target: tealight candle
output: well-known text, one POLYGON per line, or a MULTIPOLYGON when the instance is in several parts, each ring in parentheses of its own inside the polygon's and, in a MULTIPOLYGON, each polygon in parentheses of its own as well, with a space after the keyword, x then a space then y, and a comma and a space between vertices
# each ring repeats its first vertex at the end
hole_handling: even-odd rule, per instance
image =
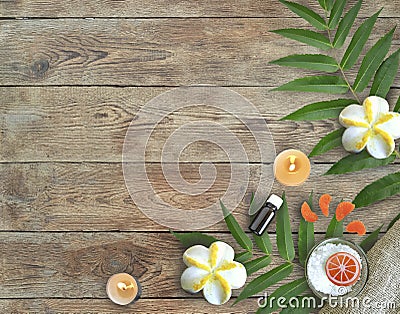
POLYGON ((275 177, 278 181, 284 185, 289 186, 296 186, 301 184, 305 182, 309 176, 311 168, 309 159, 305 154, 300 151, 291 149, 282 152, 276 157, 274 165, 274 171, 275 177))
POLYGON ((136 300, 140 297, 141 289, 139 282, 132 276, 126 273, 119 273, 110 277, 107 283, 106 290, 108 297, 115 303, 121 305, 126 305, 136 300))

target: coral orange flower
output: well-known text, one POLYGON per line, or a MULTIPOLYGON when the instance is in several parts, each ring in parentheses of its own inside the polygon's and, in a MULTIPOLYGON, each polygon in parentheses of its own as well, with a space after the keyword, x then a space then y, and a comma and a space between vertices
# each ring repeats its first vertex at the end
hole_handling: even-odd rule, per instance
POLYGON ((352 233, 356 233, 360 236, 362 236, 366 234, 366 228, 364 224, 360 221, 356 220, 354 220, 347 225, 346 230, 348 232, 352 233))
POLYGON ((308 222, 312 222, 312 223, 317 221, 318 219, 318 218, 317 214, 313 212, 307 202, 304 202, 302 205, 301 209, 301 213, 304 219, 308 222))
POLYGON ((355 209, 355 205, 350 202, 342 202, 338 204, 336 211, 336 217, 337 221, 341 221, 342 220, 355 209))
POLYGON ((330 203, 332 199, 332 197, 328 194, 324 194, 320 197, 319 201, 319 205, 322 212, 325 217, 328 217, 329 215, 329 209, 330 203))

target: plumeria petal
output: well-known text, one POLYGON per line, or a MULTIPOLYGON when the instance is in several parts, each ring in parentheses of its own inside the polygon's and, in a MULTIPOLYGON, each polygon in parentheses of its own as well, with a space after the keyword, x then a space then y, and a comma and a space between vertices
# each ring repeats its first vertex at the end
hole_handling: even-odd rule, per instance
POLYGON ((374 127, 386 132, 391 135, 394 139, 396 139, 400 138, 400 113, 390 112, 389 113, 383 114, 381 116, 377 121, 374 126, 374 127))
POLYGON ((183 256, 183 260, 188 267, 182 274, 181 279, 181 285, 184 290, 193 293, 203 290, 204 296, 209 303, 217 305, 226 303, 230 298, 232 294, 232 289, 240 288, 244 285, 247 278, 247 273, 245 267, 240 263, 233 261, 234 257, 234 251, 232 247, 223 242, 218 241, 211 244, 209 248, 200 245, 196 245, 186 250, 183 256))
POLYGON ((186 250, 184 254, 183 255, 183 260, 184 262, 188 267, 193 266, 204 270, 210 272, 211 270, 209 259, 210 259, 210 253, 209 249, 201 245, 195 245, 186 250))
POLYGON ((225 243, 220 241, 219 241, 212 243, 209 249, 210 253, 210 263, 212 268, 217 268, 224 263, 228 262, 232 262, 234 258, 234 251, 232 247, 225 243))
POLYGON ((358 153, 366 147, 371 156, 377 159, 383 159, 389 157, 393 152, 395 148, 394 140, 400 138, 400 113, 389 112, 389 104, 385 99, 377 96, 371 96, 364 99, 363 106, 355 105, 350 105, 341 111, 339 118, 339 122, 348 129, 344 133, 342 139, 342 144, 347 151, 358 153))
POLYGON ((210 303, 216 305, 221 305, 227 302, 230 298, 232 293, 231 288, 229 284, 222 276, 217 273, 211 279, 207 281, 206 285, 204 286, 203 293, 206 300, 210 303))
POLYGON ((212 275, 212 274, 202 269, 193 266, 188 268, 182 273, 181 280, 181 285, 183 289, 191 293, 195 293, 198 292, 203 289, 207 282, 211 279, 212 275))
POLYGON ((234 261, 234 262, 222 264, 216 271, 217 273, 229 283, 232 289, 238 289, 242 287, 245 283, 247 278, 247 274, 246 269, 242 264, 234 261))
POLYGON ((379 130, 380 129, 375 129, 374 135, 369 140, 367 145, 367 149, 371 156, 372 156, 377 159, 384 159, 390 156, 393 152, 395 148, 395 144, 394 140, 387 132, 379 130))
POLYGON ((368 97, 364 100, 363 105, 365 111, 365 115, 368 122, 368 123, 373 124, 379 119, 381 114, 389 112, 389 105, 387 101, 383 98, 376 96, 372 96, 368 97))
POLYGON ((347 128, 352 127, 359 127, 368 128, 370 125, 367 119, 365 114, 364 107, 359 105, 353 104, 355 105, 350 105, 346 107, 346 108, 342 110, 339 116, 339 121, 341 125, 347 128))
POLYGON ((347 151, 357 153, 361 152, 366 146, 369 140, 371 135, 371 131, 369 128, 353 127, 349 127, 344 133, 342 137, 342 142, 343 146, 347 151))

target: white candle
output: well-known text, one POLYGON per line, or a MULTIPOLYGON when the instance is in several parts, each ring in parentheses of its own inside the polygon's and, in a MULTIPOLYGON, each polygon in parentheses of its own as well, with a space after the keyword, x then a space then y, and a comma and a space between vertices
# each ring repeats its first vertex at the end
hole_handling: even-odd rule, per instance
POLYGON ((114 275, 110 277, 107 283, 106 290, 107 294, 111 301, 117 304, 122 305, 126 305, 136 300, 140 297, 141 289, 139 282, 135 278, 130 275, 126 273, 120 273, 114 275))
POLYGON ((309 176, 310 172, 310 162, 308 158, 305 154, 300 151, 291 149, 292 150, 286 150, 282 152, 276 157, 274 165, 274 170, 275 178, 281 183, 287 186, 296 186, 301 184, 305 182, 309 176))

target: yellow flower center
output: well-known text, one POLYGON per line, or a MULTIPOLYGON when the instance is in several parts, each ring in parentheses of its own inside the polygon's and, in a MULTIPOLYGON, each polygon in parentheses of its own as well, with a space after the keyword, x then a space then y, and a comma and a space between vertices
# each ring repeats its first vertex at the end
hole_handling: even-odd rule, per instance
POLYGON ((225 263, 215 271, 223 271, 230 270, 236 268, 236 264, 234 263, 225 263))
POLYGON ((193 289, 196 290, 201 290, 210 279, 212 276, 211 272, 210 274, 209 274, 203 278, 201 280, 199 283, 193 285, 193 289))
POLYGON ((231 288, 229 284, 219 273, 215 273, 216 280, 217 279, 220 283, 222 288, 226 296, 227 295, 228 295, 231 290, 231 288))
POLYGON ((390 134, 379 128, 374 126, 374 132, 382 137, 386 144, 390 147, 392 146, 393 139, 390 134))
POLYGON ((217 263, 218 247, 214 242, 210 247, 210 263, 212 268, 214 268, 215 267, 217 263))
POLYGON ((373 115, 372 104, 371 100, 368 97, 365 101, 364 105, 365 105, 366 118, 369 123, 372 123, 373 119, 373 115))
POLYGON ((346 118, 344 118, 342 119, 345 124, 350 126, 361 127, 368 128, 371 126, 367 123, 362 121, 357 121, 346 118))
POLYGON ((198 268, 206 271, 211 272, 211 268, 207 265, 201 263, 193 258, 189 256, 186 256, 186 260, 189 264, 198 268))
POLYGON ((387 122, 391 120, 394 116, 395 115, 388 113, 390 114, 382 114, 380 118, 379 118, 375 124, 375 126, 386 123, 387 122))
POLYGON ((370 138, 372 131, 371 133, 371 129, 369 129, 364 135, 360 142, 359 141, 356 145, 356 148, 359 150, 363 149, 367 143, 370 138))

